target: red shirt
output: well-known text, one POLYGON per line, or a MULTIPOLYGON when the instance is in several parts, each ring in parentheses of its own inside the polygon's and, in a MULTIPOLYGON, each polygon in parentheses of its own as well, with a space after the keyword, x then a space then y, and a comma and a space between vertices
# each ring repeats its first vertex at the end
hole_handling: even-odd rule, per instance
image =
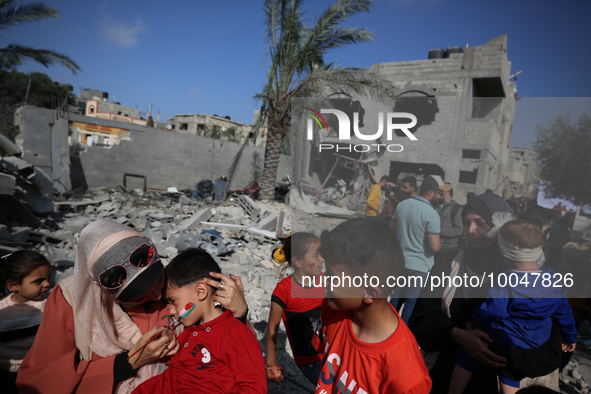
POLYGON ((351 311, 333 311, 325 301, 322 305, 322 319, 323 325, 314 338, 314 342, 318 349, 324 349, 324 358, 319 381, 316 390, 316 394, 331 394, 335 392, 356 394, 381 393, 395 394, 400 393, 430 393, 432 383, 417 343, 409 329, 393 308, 399 322, 396 331, 385 341, 378 343, 368 343, 360 341, 355 335, 352 328, 351 311))
MULTIPOLYGON (((317 351, 312 344, 314 332, 320 321, 320 306, 326 294, 324 286, 314 287, 304 287, 295 280, 292 276, 288 276, 277 285, 272 295, 272 301, 276 303, 283 308, 282 319, 286 328, 288 338, 290 342, 293 353, 294 359, 297 365, 305 365, 322 359, 322 354, 317 351)), ((315 284, 320 284, 322 282, 323 274, 316 277, 315 284)))
POLYGON ((214 320, 199 326, 190 326, 177 338, 181 346, 179 353, 172 357, 170 366, 165 372, 144 382, 133 392, 134 394, 151 393, 263 393, 267 393, 267 381, 264 362, 258 342, 247 326, 232 316, 229 310, 214 320))
MULTIPOLYGON (((112 393, 114 380, 113 372, 115 356, 104 358, 93 352, 91 360, 80 360, 79 352, 76 346, 73 310, 64 297, 61 286, 57 285, 50 294, 45 307, 42 322, 36 335, 35 343, 26 356, 18 371, 17 384, 20 393, 45 393, 49 392, 97 394, 102 393, 112 393)), ((142 307, 127 311, 133 321, 144 334, 154 327, 162 324, 161 318, 168 313, 168 306, 162 301, 146 304, 142 307)))

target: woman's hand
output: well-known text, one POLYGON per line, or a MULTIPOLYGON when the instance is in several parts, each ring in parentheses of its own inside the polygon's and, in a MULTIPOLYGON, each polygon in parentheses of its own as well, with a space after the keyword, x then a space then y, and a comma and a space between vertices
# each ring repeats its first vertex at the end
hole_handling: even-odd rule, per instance
POLYGON ((210 272, 210 276, 223 280, 220 282, 207 278, 205 280, 208 285, 217 289, 214 301, 220 303, 225 309, 230 310, 234 317, 239 318, 245 317, 248 307, 245 298, 243 285, 240 278, 230 274, 229 277, 222 273, 210 272))
POLYGON ((164 357, 170 357, 176 354, 180 350, 180 345, 176 337, 172 331, 165 327, 155 327, 144 334, 128 353, 134 355, 128 360, 133 369, 136 370, 143 366, 154 362, 164 357))
POLYGON ((459 344, 468 355, 483 365, 490 368, 497 368, 504 367, 507 359, 494 353, 488 348, 488 344, 492 341, 488 334, 483 331, 471 329, 470 323, 467 330, 462 330, 458 328, 453 328, 451 334, 454 341, 459 344))

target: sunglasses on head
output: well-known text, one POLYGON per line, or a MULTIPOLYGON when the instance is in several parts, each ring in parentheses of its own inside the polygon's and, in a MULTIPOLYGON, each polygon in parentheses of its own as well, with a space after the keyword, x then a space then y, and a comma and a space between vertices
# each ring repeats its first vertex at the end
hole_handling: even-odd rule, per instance
POLYGON ((123 263, 112 266, 103 271, 99 276, 98 284, 105 289, 114 290, 120 288, 126 281, 128 277, 128 271, 124 264, 128 263, 135 268, 142 268, 151 264, 154 260, 155 252, 153 246, 146 244, 142 244, 133 251, 129 256, 128 261, 123 263))

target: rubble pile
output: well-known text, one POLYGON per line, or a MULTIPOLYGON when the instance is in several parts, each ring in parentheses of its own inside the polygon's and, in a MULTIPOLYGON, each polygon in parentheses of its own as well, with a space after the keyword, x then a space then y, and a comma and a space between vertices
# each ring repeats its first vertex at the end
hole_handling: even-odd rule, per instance
POLYGON ((589 393, 590 389, 589 385, 585 380, 580 371, 582 364, 578 363, 577 361, 571 360, 564 368, 560 374, 561 387, 561 392, 574 393, 589 393))
MULTIPOLYGON (((56 282, 73 271, 77 243, 81 230, 89 223, 100 218, 111 218, 134 228, 149 237, 154 243, 161 257, 170 260, 180 251, 193 247, 199 247, 209 252, 221 266, 222 272, 239 276, 242 281, 249 310, 248 318, 255 329, 263 351, 265 351, 265 336, 272 292, 279 281, 291 273, 289 269, 279 273, 280 266, 271 260, 272 251, 281 244, 279 239, 286 237, 292 230, 290 208, 283 203, 254 201, 247 194, 232 198, 224 202, 198 201, 181 192, 147 191, 137 190, 129 191, 122 187, 116 190, 96 188, 74 198, 57 198, 54 203, 56 211, 45 218, 43 223, 52 222, 52 226, 29 227, 26 223, 12 222, 8 225, 0 225, 0 253, 4 254, 23 248, 35 249, 47 256, 56 268, 56 282)), ((283 325, 281 323, 277 351, 278 362, 284 367, 285 380, 280 383, 269 382, 269 392, 313 392, 313 388, 302 375, 293 361, 283 325)), ((298 226, 300 231, 308 228, 307 217, 299 220, 298 226)))

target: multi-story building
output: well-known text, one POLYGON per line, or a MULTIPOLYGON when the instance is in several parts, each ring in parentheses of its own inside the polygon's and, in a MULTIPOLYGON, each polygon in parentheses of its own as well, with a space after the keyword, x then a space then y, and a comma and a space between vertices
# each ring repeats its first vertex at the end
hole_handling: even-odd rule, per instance
MULTIPOLYGON (((371 135, 376 133, 379 113, 390 112, 410 113, 416 115, 419 124, 411 130, 417 141, 411 140, 398 130, 392 141, 385 141, 386 127, 381 138, 381 142, 399 142, 402 149, 396 149, 392 152, 367 152, 363 149, 350 151, 342 150, 337 153, 366 162, 374 153, 375 160, 370 165, 376 179, 385 174, 399 182, 404 176, 413 175, 420 180, 427 175, 439 175, 454 186, 454 198, 464 204, 466 192, 482 193, 488 188, 506 197, 510 196, 510 188, 505 180, 515 109, 515 83, 510 81, 511 65, 507 55, 507 36, 502 35, 481 46, 454 47, 430 50, 426 59, 420 60, 374 64, 370 69, 393 83, 397 90, 396 100, 387 104, 367 98, 349 98, 349 109, 364 119, 359 128, 361 133, 371 135)), ((311 155, 310 163, 303 173, 307 176, 324 181, 334 162, 334 150, 311 155)), ((355 171, 339 170, 335 167, 333 176, 355 178, 355 171)), ((329 133, 324 142, 343 144, 347 142, 338 139, 335 133, 329 133)), ((329 130, 335 115, 326 115, 329 130)))
POLYGON ((172 131, 217 139, 221 139, 241 143, 248 141, 249 145, 264 146, 265 142, 264 136, 266 134, 264 129, 262 129, 256 139, 256 144, 253 138, 253 126, 234 121, 233 122, 229 116, 221 117, 217 115, 193 114, 177 114, 175 117, 167 118, 167 122, 166 129, 172 131))
MULTIPOLYGON (((109 93, 91 89, 81 89, 80 97, 77 99, 78 105, 84 105, 84 110, 83 114, 89 117, 97 118, 145 126, 147 125, 147 120, 140 117, 138 109, 122 105, 117 102, 109 102, 109 93)), ((82 145, 113 145, 118 143, 122 139, 127 138, 130 129, 105 126, 79 122, 73 122, 70 126, 71 131, 70 144, 78 143, 82 145)))

